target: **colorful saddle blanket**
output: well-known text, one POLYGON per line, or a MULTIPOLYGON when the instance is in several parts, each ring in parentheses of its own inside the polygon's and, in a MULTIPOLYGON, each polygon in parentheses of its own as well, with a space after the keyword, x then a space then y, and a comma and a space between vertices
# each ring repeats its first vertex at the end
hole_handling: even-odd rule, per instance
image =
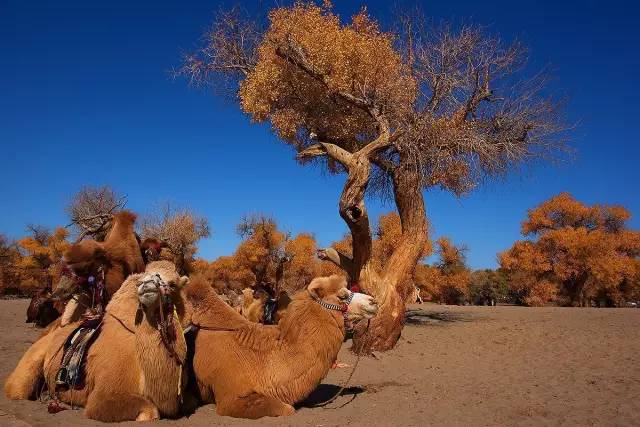
POLYGON ((86 356, 90 346, 99 335, 102 317, 97 317, 86 320, 69 335, 64 345, 64 351, 60 367, 56 376, 56 387, 68 389, 75 389, 84 387, 84 377, 86 356))

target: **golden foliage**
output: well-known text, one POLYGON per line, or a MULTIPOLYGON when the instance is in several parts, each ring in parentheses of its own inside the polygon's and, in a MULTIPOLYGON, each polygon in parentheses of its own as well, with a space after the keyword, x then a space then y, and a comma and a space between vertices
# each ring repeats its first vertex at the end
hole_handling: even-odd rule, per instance
POLYGON ((414 82, 393 45, 393 35, 380 31, 376 22, 370 18, 364 10, 353 17, 350 25, 342 26, 339 18, 328 9, 311 4, 298 3, 294 6, 274 9, 269 14, 270 25, 258 49, 258 60, 256 66, 241 84, 239 93, 242 108, 257 121, 270 120, 274 129, 282 139, 297 146, 301 145, 297 132, 301 127, 311 131, 320 131, 330 139, 354 140, 354 135, 369 135, 375 132, 374 124, 367 114, 336 100, 335 95, 342 93, 356 93, 362 97, 374 94, 384 104, 400 109, 410 109, 416 92, 414 82), (291 52, 304 56, 308 72, 292 64, 285 57, 291 52))
POLYGON ((14 245, 10 245, 4 237, 0 240, 0 249, 2 256, 0 267, 0 292, 5 292, 9 289, 22 294, 32 294, 43 288, 51 287, 60 275, 60 262, 63 254, 68 248, 70 244, 67 240, 68 232, 64 227, 58 227, 52 232, 43 227, 30 225, 28 228, 32 235, 21 239, 14 245))
POLYGON ((416 284, 420 289, 422 298, 428 301, 432 301, 449 304, 461 304, 469 300, 471 280, 471 271, 467 268, 464 254, 465 248, 454 245, 448 237, 442 237, 437 240, 437 251, 439 259, 433 266, 419 264, 416 268, 414 276, 414 280, 416 284))
POLYGON ((611 305, 619 305, 636 293, 640 286, 637 275, 638 257, 640 253, 640 232, 627 229, 625 224, 631 214, 621 206, 586 205, 576 200, 568 193, 561 193, 528 212, 528 218, 522 224, 522 234, 532 236, 535 240, 517 241, 512 248, 499 255, 500 265, 510 274, 510 288, 527 304, 539 305, 559 298, 561 303, 576 305, 588 305, 592 303, 611 305))

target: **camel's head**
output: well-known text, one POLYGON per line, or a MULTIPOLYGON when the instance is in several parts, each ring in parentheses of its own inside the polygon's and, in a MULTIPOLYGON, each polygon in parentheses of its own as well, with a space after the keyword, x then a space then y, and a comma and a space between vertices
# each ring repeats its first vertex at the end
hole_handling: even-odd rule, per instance
POLYGON ((53 295, 59 298, 65 298, 76 292, 79 286, 92 280, 97 280, 109 262, 108 256, 101 243, 94 240, 84 240, 73 245, 64 253, 62 258, 63 266, 62 274, 59 281, 54 290, 53 295))
POLYGON ((347 288, 347 283, 344 277, 336 275, 331 275, 333 276, 316 278, 310 283, 307 289, 312 298, 319 302, 323 307, 344 312, 345 320, 355 323, 363 319, 369 319, 375 316, 378 310, 378 305, 374 298, 368 295, 362 293, 352 292, 347 288))
POLYGON ((168 261, 156 261, 148 264, 139 284, 137 290, 139 302, 148 312, 153 312, 159 307, 161 301, 170 301, 175 303, 180 297, 180 291, 189 281, 188 277, 179 275, 174 264, 168 261))
POLYGON ((140 243, 140 247, 143 259, 145 264, 149 264, 151 262, 160 260, 162 251, 164 248, 168 248, 168 244, 166 242, 153 238, 147 238, 140 243))

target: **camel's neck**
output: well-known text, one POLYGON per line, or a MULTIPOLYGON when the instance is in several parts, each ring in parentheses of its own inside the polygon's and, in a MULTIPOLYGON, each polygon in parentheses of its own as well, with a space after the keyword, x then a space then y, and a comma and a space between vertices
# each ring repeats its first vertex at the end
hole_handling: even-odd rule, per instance
POLYGON ((276 392, 283 401, 293 404, 307 397, 327 374, 330 368, 336 359, 344 338, 344 325, 340 314, 325 309, 306 295, 302 295, 295 298, 289 306, 287 313, 279 325, 281 332, 281 345, 278 349, 279 357, 287 368, 280 373, 281 377, 276 383, 283 385, 276 392))
MULTIPOLYGON (((180 399, 178 393, 182 372, 182 368, 164 345, 156 323, 145 315, 135 329, 136 351, 136 356, 141 369, 141 394, 150 399, 158 408, 162 415, 174 415, 178 412, 180 399)), ((174 330, 175 341, 170 343, 178 358, 184 363, 186 352, 186 347, 177 318, 171 326, 174 330)))

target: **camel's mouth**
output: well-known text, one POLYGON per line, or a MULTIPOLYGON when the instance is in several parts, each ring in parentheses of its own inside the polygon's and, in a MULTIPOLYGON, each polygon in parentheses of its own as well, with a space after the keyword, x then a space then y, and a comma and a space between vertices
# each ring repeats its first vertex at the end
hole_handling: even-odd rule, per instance
POLYGON ((369 319, 374 318, 378 311, 378 305, 374 298, 368 295, 360 293, 354 293, 353 296, 352 302, 349 306, 349 310, 348 314, 355 318, 364 319, 369 319))
POLYGON ((138 296, 140 303, 147 307, 151 305, 156 302, 159 296, 159 291, 157 286, 154 283, 144 282, 139 285, 137 290, 138 296))

